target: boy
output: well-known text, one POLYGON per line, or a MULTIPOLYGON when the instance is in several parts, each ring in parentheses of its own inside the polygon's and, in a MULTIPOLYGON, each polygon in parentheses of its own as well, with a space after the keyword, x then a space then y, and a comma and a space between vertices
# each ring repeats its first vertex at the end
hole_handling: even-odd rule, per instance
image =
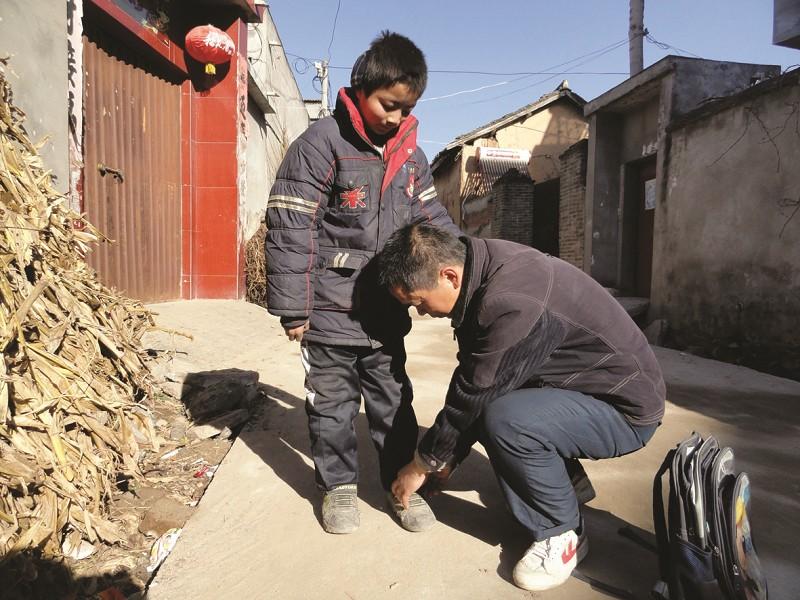
POLYGON ((579 512, 579 500, 570 480, 569 463, 581 458, 599 459, 620 456, 641 449, 651 439, 664 414, 665 386, 660 366, 644 335, 617 301, 590 276, 563 261, 510 241, 452 236, 447 232, 418 223, 397 231, 386 243, 380 257, 380 279, 397 299, 423 314, 450 318, 458 341, 458 365, 453 374, 443 408, 421 441, 413 460, 401 469, 392 489, 402 503, 429 478, 440 483, 468 453, 475 440, 482 441, 511 513, 534 541, 512 571, 515 584, 526 590, 541 591, 563 584, 588 550, 579 512))
POLYGON ((424 499, 415 493, 404 508, 388 491, 400 467, 412 459, 419 431, 412 407, 412 389, 405 371, 404 335, 410 330, 409 311, 378 286, 372 259, 395 229, 420 220, 460 233, 438 201, 426 157, 416 145, 417 120, 410 114, 427 83, 427 69, 423 54, 408 38, 385 30, 357 60, 351 74, 351 87, 340 89, 334 115, 316 122, 289 147, 267 202, 267 253, 268 304, 270 313, 279 316, 289 340, 301 341, 301 355, 305 372, 306 404, 316 480, 323 492, 322 525, 328 533, 350 533, 359 526, 357 491, 358 471, 354 423, 363 393, 370 434, 379 454, 380 477, 390 505, 403 527, 411 531, 425 530, 436 521, 424 499))

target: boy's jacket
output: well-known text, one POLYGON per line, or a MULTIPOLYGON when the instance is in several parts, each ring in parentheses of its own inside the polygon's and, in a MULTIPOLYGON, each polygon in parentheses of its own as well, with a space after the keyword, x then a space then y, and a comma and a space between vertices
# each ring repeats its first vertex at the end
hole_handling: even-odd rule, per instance
POLYGON ((438 201, 427 159, 416 144, 417 120, 410 115, 383 148, 383 155, 369 142, 361 116, 347 88, 339 91, 335 113, 315 123, 291 145, 281 165, 267 203, 267 237, 266 242, 268 311, 281 318, 285 327, 298 326, 310 318, 310 328, 303 339, 334 345, 377 346, 405 335, 410 327, 409 312, 386 291, 377 287, 373 258, 394 231, 413 222, 426 221, 446 228, 457 235, 461 234, 438 201))

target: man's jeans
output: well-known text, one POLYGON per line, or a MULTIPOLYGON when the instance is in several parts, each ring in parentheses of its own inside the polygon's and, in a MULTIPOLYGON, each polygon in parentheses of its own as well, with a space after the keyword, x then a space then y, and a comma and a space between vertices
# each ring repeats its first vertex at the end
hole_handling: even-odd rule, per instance
POLYGON ((568 475, 565 460, 581 458, 597 459, 621 456, 640 449, 649 441, 658 425, 634 427, 608 403, 578 392, 554 388, 528 388, 514 391, 489 403, 482 416, 481 438, 512 514, 539 541, 579 527, 580 519, 577 500, 568 475))

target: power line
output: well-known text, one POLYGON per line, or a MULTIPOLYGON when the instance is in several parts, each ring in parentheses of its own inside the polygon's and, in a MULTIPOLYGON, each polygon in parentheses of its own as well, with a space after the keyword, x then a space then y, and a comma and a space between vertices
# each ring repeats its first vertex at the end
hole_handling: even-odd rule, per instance
MULTIPOLYGON (((554 69, 577 61, 581 59, 604 51, 610 48, 614 49, 629 40, 625 39, 593 51, 539 71, 502 72, 459 69, 429 69, 428 73, 459 74, 477 74, 495 76, 522 76, 521 78, 538 75, 552 74, 554 69)), ((571 74, 580 75, 614 75, 627 74, 627 72, 593 71, 585 71, 581 72, 570 72, 571 74)), ((316 58, 303 56, 287 52, 287 56, 291 56, 304 61, 309 64, 316 60, 322 60, 316 58)), ((351 70, 352 66, 329 65, 328 69, 347 70, 351 70)))
POLYGON ((459 95, 481 91, 489 88, 501 86, 506 84, 510 82, 505 81, 486 85, 471 89, 463 90, 440 96, 423 98, 419 100, 420 103, 424 102, 444 99, 452 97, 459 95))
POLYGON ((697 58, 703 58, 698 55, 663 42, 657 40, 651 36, 647 30, 644 31, 645 39, 649 42, 664 50, 672 49, 682 54, 685 54, 697 58))
MULTIPOLYGON (((504 97, 522 90, 532 87, 561 75, 571 73, 569 70, 560 72, 552 72, 553 69, 573 63, 587 57, 592 57, 587 60, 576 64, 573 68, 587 63, 627 43, 627 40, 621 40, 617 42, 553 66, 540 73, 549 75, 548 77, 508 93, 493 97, 486 100, 472 102, 476 103, 484 102, 504 97)), ((436 100, 474 91, 480 91, 480 88, 473 90, 466 90, 443 96, 419 100, 424 103, 427 100, 436 100)), ((484 87, 494 87, 513 83, 529 77, 529 75, 524 75, 513 79, 490 86, 484 87)))
POLYGON ((333 44, 336 27, 338 21, 338 17, 341 5, 341 0, 338 0, 336 13, 335 16, 330 40, 329 45, 327 51, 327 61, 330 61, 331 51, 332 44, 333 44))
MULTIPOLYGON (((517 72, 498 72, 463 70, 442 70, 430 69, 429 73, 466 74, 477 74, 503 76, 520 75, 509 80, 458 91, 440 96, 420 99, 420 103, 444 99, 464 94, 477 92, 494 87, 506 85, 537 75, 549 75, 546 78, 504 94, 485 100, 474 102, 479 103, 504 97, 543 83, 558 76, 566 74, 575 75, 624 75, 628 72, 594 71, 574 71, 570 70, 553 72, 553 69, 574 63, 588 57, 589 59, 573 66, 575 68, 591 61, 626 44, 629 40, 627 38, 616 42, 547 68, 541 71, 517 72)), ((304 74, 314 59, 286 52, 287 55, 295 57, 294 67, 298 73, 304 74), (302 61, 303 69, 298 66, 298 61, 302 61)), ((350 67, 328 65, 328 69, 337 69, 350 70, 350 67)), ((339 10, 338 5, 334 24, 334 32, 339 10)), ((333 39, 332 32, 331 43, 333 39)))
POLYGON ((296 72, 301 75, 305 74, 311 67, 313 65, 308 60, 303 57, 296 57, 293 62, 293 66, 296 72))
MULTIPOLYGON (((527 76, 538 75, 551 74, 553 71, 534 71, 512 72, 498 72, 470 70, 445 70, 429 69, 427 73, 456 74, 473 74, 495 76, 516 76, 523 75, 527 76)), ((628 74, 628 72, 592 71, 584 71, 580 72, 570 72, 571 74, 580 75, 615 75, 628 74)), ((350 70, 353 67, 337 66, 329 66, 329 69, 350 70)))
MULTIPOLYGON (((550 67, 541 72, 535 73, 548 74, 551 76, 542 80, 509 93, 513 93, 528 88, 558 76, 569 72, 569 71, 553 73, 551 70, 580 60, 584 58, 592 56, 592 58, 576 65, 576 67, 591 61, 598 57, 627 43, 627 40, 621 40, 612 44, 550 67)), ((495 87, 508 84, 528 78, 533 75, 525 75, 506 81, 470 90, 464 90, 437 97, 421 99, 419 103, 447 98, 466 93, 470 93, 491 87, 495 87)), ((493 98, 500 98, 509 94, 505 94, 493 98)))
MULTIPOLYGON (((495 100, 506 97, 525 90, 550 80, 561 75, 572 74, 570 70, 554 73, 550 76, 503 94, 489 98, 472 102, 471 104, 481 103, 495 100)), ((575 65, 577 67, 592 61, 627 44, 627 39, 610 46, 594 53, 585 56, 592 56, 586 60, 575 65)))

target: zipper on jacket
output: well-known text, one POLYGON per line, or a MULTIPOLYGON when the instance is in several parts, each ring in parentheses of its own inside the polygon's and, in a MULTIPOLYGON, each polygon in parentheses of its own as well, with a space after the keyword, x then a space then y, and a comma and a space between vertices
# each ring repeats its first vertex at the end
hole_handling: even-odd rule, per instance
POLYGON ((382 216, 383 210, 383 179, 386 173, 386 164, 384 160, 385 151, 386 147, 384 145, 384 153, 381 154, 381 170, 379 198, 376 242, 375 253, 377 254, 380 248, 382 216))

